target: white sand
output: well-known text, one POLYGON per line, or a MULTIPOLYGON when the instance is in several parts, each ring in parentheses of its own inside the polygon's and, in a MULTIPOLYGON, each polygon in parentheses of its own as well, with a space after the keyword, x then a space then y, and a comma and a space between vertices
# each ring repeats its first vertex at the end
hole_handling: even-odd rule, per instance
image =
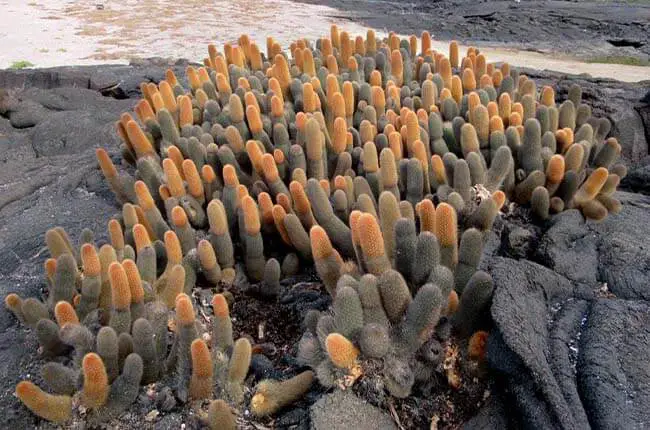
MULTIPOLYGON (((241 33, 248 33, 264 51, 266 35, 272 35, 284 48, 298 37, 313 39, 329 34, 330 24, 335 23, 353 35, 365 34, 365 28, 357 24, 339 20, 342 12, 328 7, 295 3, 289 0, 241 0, 227 1, 187 0, 177 3, 149 0, 0 0, 0 68, 10 67, 16 61, 27 61, 38 67, 93 64, 126 63, 132 58, 157 56, 201 61, 207 55, 207 43, 214 43, 219 46, 228 41, 234 41, 241 33)), ((612 78, 629 82, 650 79, 650 68, 608 64, 591 64, 530 52, 498 48, 480 47, 490 61, 507 61, 513 65, 571 73, 588 73, 595 77, 612 78)), ((435 42, 434 48, 444 52, 448 49, 448 42, 435 42)))

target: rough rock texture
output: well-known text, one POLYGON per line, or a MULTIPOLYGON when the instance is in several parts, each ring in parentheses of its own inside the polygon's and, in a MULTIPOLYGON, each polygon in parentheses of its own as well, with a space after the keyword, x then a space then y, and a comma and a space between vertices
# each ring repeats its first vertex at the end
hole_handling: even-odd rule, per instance
MULTIPOLYGON (((608 55, 631 56, 647 59, 650 54, 650 6, 647 2, 635 1, 608 2, 598 1, 488 0, 469 2, 465 0, 415 0, 407 2, 375 2, 370 3, 353 0, 329 0, 325 4, 343 11, 345 19, 354 19, 374 28, 396 29, 401 34, 419 33, 424 30, 430 31, 437 40, 489 41, 492 46, 496 42, 538 50, 564 52, 580 56, 608 55)), ((323 4, 322 0, 300 0, 312 4, 323 4)))
POLYGON ((351 392, 347 391, 336 390, 333 393, 325 395, 311 407, 311 430, 347 430, 353 428, 357 430, 373 430, 377 429, 388 430, 397 429, 390 416, 383 413, 373 406, 363 401, 351 392))
MULTIPOLYGON (((492 273, 497 287, 492 313, 496 327, 489 341, 489 355, 495 377, 494 396, 482 412, 466 424, 469 429, 511 428, 559 428, 613 427, 640 428, 650 420, 647 406, 650 394, 649 349, 650 251, 644 242, 650 233, 650 198, 639 194, 618 193, 623 205, 622 213, 599 224, 586 224, 576 211, 566 212, 545 225, 521 224, 509 219, 500 220, 485 249, 483 267, 492 273)), ((120 159, 112 126, 120 113, 133 107, 142 80, 159 81, 167 67, 173 67, 180 78, 187 62, 168 63, 151 59, 127 66, 72 67, 31 71, 0 71, 0 292, 0 297, 14 291, 26 296, 39 295, 43 284, 42 265, 47 253, 42 240, 46 229, 61 224, 76 239, 84 226, 92 229, 101 243, 105 238, 106 222, 119 209, 95 163, 94 148, 103 145, 117 163, 120 159)), ((585 97, 597 114, 605 114, 613 121, 613 133, 619 136, 627 163, 633 164, 627 189, 647 192, 647 158, 650 129, 647 86, 526 70, 527 74, 543 83, 552 83, 562 98, 573 81, 581 83, 585 97)), ((39 366, 34 336, 19 326, 5 309, 0 310, 0 409, 0 427, 32 428, 38 421, 13 396, 14 385, 28 374, 35 375, 39 366)), ((320 414, 317 406, 312 411, 312 420, 320 414)), ((346 428, 360 427, 357 420, 346 428)))
POLYGON ((577 211, 568 211, 554 218, 549 228, 541 233, 537 250, 530 258, 535 261, 505 257, 509 243, 505 234, 503 246, 494 254, 485 254, 481 265, 494 277, 496 289, 491 311, 495 326, 488 343, 488 358, 495 377, 495 390, 499 395, 489 407, 468 424, 467 428, 503 428, 490 424, 506 417, 511 428, 642 428, 650 419, 650 412, 647 408, 650 394, 650 363, 647 352, 650 347, 650 291, 647 267, 650 261, 650 251, 645 244, 650 216, 650 197, 620 191, 617 196, 623 203, 623 212, 600 224, 586 223, 577 211), (504 416, 499 414, 500 402, 512 406, 504 416))

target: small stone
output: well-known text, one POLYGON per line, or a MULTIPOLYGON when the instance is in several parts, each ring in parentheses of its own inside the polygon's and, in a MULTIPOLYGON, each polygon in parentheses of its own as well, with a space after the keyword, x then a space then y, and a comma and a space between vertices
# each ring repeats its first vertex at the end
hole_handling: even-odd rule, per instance
POLYGON ((533 237, 533 233, 523 228, 519 227, 515 227, 508 235, 508 245, 510 253, 514 256, 520 258, 524 258, 528 255, 531 245, 533 237))
POLYGON ((164 387, 158 394, 156 398, 156 404, 163 412, 167 412, 171 410, 175 407, 177 403, 172 391, 169 387, 164 387))
POLYGON ((145 421, 148 422, 152 422, 159 416, 160 412, 156 409, 155 409, 151 411, 145 416, 145 421))

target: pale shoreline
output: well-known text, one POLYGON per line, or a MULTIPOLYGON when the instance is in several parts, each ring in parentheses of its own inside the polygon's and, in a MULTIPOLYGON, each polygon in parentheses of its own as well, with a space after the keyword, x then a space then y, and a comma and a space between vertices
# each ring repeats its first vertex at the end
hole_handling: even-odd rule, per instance
MULTIPOLYGON (((341 12, 330 7, 297 3, 287 0, 266 1, 263 8, 256 7, 252 0, 238 0, 231 2, 188 0, 183 8, 175 9, 154 0, 126 0, 114 5, 107 1, 100 10, 97 1, 38 0, 27 2, 20 0, 0 0, 3 15, 0 19, 0 39, 4 48, 0 51, 0 68, 7 68, 16 62, 25 61, 38 68, 69 65, 126 64, 132 59, 158 56, 168 58, 186 58, 193 61, 200 61, 207 55, 207 43, 222 44, 245 32, 264 47, 267 34, 285 47, 298 37, 313 39, 329 34, 329 25, 336 23, 352 35, 365 35, 366 28, 356 23, 333 18, 341 12)), ((480 46, 490 61, 505 61, 515 66, 544 69, 573 74, 586 73, 594 77, 616 79, 627 83, 650 79, 650 67, 594 63, 587 63, 550 54, 488 46, 480 46)), ((435 40, 432 47, 443 52, 447 50, 448 42, 435 40)), ((383 31, 377 31, 378 36, 385 35, 383 31)))

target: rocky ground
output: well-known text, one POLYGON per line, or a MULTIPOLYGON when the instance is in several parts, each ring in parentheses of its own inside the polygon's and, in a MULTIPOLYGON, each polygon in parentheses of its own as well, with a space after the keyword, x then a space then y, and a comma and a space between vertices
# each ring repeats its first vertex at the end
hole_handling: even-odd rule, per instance
MULTIPOLYGON (((613 123, 612 132, 623 145, 623 156, 631 171, 618 195, 623 203, 623 211, 600 224, 585 223, 577 211, 564 212, 545 225, 535 225, 518 212, 500 218, 484 254, 482 265, 493 275, 497 288, 492 308, 495 327, 488 343, 492 372, 491 395, 486 407, 464 425, 471 429, 506 428, 641 428, 650 421, 650 363, 647 352, 650 346, 650 249, 645 242, 650 235, 650 164, 648 160, 650 133, 650 95, 647 83, 632 84, 527 70, 539 83, 552 83, 561 99, 574 81, 583 86, 583 98, 592 105, 595 115, 606 115, 613 123)), ((117 139, 112 125, 121 112, 133 108, 141 80, 162 80, 166 68, 171 66, 182 77, 186 62, 171 64, 153 59, 126 66, 69 67, 31 71, 0 71, 0 298, 13 291, 28 296, 41 294, 43 265, 47 252, 42 239, 47 228, 62 225, 75 239, 85 226, 95 231, 100 240, 104 239, 107 220, 119 209, 95 163, 94 148, 104 146, 117 162, 117 139)), ((34 336, 19 325, 4 308, 0 312, 0 384, 0 427, 32 428, 39 422, 12 396, 16 382, 30 374, 34 375, 39 367, 34 336)), ((357 415, 328 423, 326 410, 342 400, 326 397, 309 408, 323 393, 314 391, 308 400, 277 423, 278 428, 308 428, 311 416, 311 428, 364 428, 357 415)), ((136 425, 145 428, 178 428, 186 417, 164 412, 153 422, 141 423, 142 416, 133 415, 123 426, 136 425)), ((387 416, 372 410, 367 428, 389 428, 387 416)), ((282 307, 298 313, 302 310, 289 300, 282 307)), ((154 407, 164 407, 166 399, 163 394, 154 407)), ((290 355, 281 350, 276 359, 290 355)))
POLYGON ((361 22, 369 27, 396 31, 401 34, 418 34, 424 30, 430 31, 435 39, 486 43, 492 46, 499 44, 510 47, 521 47, 537 51, 566 53, 579 58, 590 59, 606 56, 631 57, 647 61, 650 57, 650 4, 644 0, 612 1, 591 0, 583 1, 534 0, 481 0, 469 2, 465 0, 418 0, 396 1, 356 0, 298 0, 310 4, 323 4, 343 11, 338 18, 361 22))

